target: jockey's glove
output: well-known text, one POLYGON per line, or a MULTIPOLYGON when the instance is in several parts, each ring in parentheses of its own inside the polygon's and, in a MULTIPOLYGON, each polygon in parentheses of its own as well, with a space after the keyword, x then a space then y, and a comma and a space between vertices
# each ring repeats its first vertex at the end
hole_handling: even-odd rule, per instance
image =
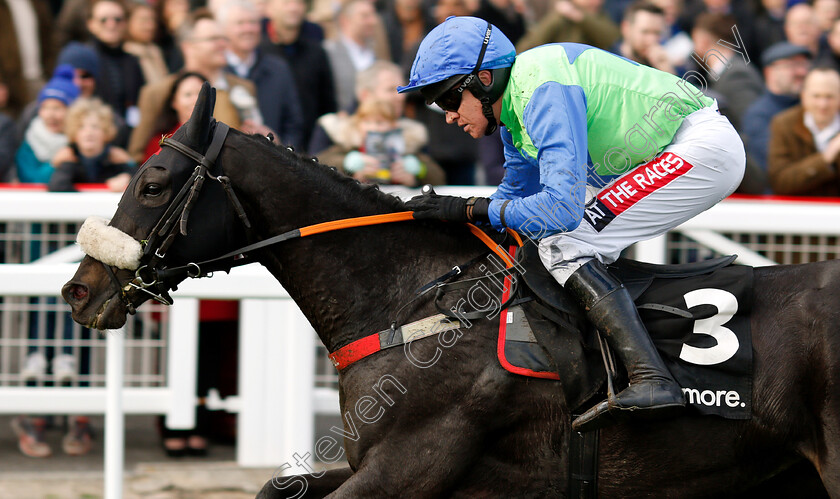
POLYGON ((463 197, 439 195, 432 193, 417 196, 406 202, 406 207, 414 212, 414 219, 438 219, 453 222, 474 222, 489 221, 488 213, 490 200, 486 198, 472 197, 468 199, 463 197))

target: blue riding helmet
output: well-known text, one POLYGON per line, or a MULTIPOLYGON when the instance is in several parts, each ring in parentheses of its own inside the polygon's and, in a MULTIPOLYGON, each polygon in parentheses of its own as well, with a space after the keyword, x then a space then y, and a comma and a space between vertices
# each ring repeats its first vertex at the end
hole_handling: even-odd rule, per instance
POLYGON ((478 69, 476 66, 489 23, 479 18, 450 16, 442 23, 433 29, 421 42, 410 72, 410 79, 408 85, 396 88, 400 93, 416 90, 458 75, 467 75, 477 70, 510 67, 513 63, 516 55, 514 46, 500 30, 493 25, 483 58, 478 69))
POLYGON ((428 103, 432 103, 454 88, 459 95, 467 88, 482 104, 483 113, 488 119, 487 136, 495 131, 497 124, 490 107, 503 93, 516 55, 514 46, 501 31, 486 21, 473 17, 457 17, 451 16, 429 33, 421 43, 410 73, 410 84, 396 88, 401 93, 419 89, 428 103), (476 75, 481 70, 491 70, 492 81, 485 86, 476 75))

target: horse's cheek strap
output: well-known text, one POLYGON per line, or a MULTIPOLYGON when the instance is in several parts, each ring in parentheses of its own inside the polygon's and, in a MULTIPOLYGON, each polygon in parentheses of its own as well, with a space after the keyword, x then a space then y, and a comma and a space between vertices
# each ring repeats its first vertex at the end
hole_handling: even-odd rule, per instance
POLYGON ((136 270, 139 266, 143 252, 141 244, 131 236, 114 227, 108 226, 108 220, 100 217, 91 216, 84 222, 77 236, 77 242, 86 255, 107 265, 127 270, 136 270))

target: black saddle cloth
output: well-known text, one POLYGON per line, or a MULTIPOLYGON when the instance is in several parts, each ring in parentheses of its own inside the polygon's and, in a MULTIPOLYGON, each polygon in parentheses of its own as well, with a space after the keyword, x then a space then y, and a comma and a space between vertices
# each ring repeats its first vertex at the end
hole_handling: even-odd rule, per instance
MULTIPOLYGON (((728 256, 701 262, 677 265, 655 265, 622 258, 607 268, 627 287, 640 309, 640 313, 664 359, 681 385, 692 389, 688 396, 702 412, 741 419, 750 416, 749 402, 751 393, 751 346, 749 334, 749 317, 752 268, 731 265, 736 256, 728 256), (701 304, 690 308, 682 296, 697 289, 710 289, 732 296, 739 310, 727 325, 737 333, 738 351, 719 365, 697 365, 679 359, 687 345, 701 355, 707 351, 716 352, 716 339, 706 334, 695 334, 695 323, 726 311, 701 304), (738 407, 725 404, 727 394, 734 390, 737 395, 738 407), (707 404, 714 397, 717 404, 707 404)), ((537 244, 529 241, 516 252, 521 275, 516 276, 515 292, 521 297, 533 299, 509 310, 510 316, 503 314, 500 335, 506 335, 504 349, 500 349, 500 362, 510 371, 518 374, 561 380, 570 409, 582 407, 602 389, 606 377, 602 353, 592 326, 588 324, 572 296, 550 275, 539 258, 537 244)))

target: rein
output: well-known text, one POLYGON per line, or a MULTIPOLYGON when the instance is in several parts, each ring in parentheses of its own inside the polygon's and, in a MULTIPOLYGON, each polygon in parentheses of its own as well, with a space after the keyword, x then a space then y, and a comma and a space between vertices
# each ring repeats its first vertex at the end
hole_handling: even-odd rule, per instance
MULTIPOLYGON (((187 224, 191 210, 201 191, 205 178, 220 182, 235 211, 246 228, 250 228, 251 224, 231 186, 229 178, 220 174, 216 177, 210 173, 223 146, 230 128, 223 123, 217 122, 211 143, 205 155, 200 154, 191 148, 169 137, 162 138, 160 145, 172 148, 197 162, 194 171, 150 232, 148 240, 141 242, 143 253, 133 279, 122 287, 111 266, 103 263, 108 275, 117 288, 119 297, 130 313, 134 313, 135 307, 125 294, 132 289, 148 294, 153 299, 166 305, 172 305, 172 300, 168 292, 177 288, 172 283, 188 278, 208 277, 217 271, 229 272, 232 268, 252 263, 249 253, 290 240, 343 229, 415 220, 411 211, 366 216, 330 221, 298 228, 240 248, 220 256, 199 262, 191 262, 181 266, 161 269, 157 267, 178 235, 187 236, 187 224)), ((514 266, 512 259, 500 246, 478 227, 467 223, 470 232, 479 239, 510 268, 514 266)), ((517 233, 508 230, 521 246, 522 242, 517 233)), ((438 281, 435 286, 439 289, 447 284, 438 281)))

